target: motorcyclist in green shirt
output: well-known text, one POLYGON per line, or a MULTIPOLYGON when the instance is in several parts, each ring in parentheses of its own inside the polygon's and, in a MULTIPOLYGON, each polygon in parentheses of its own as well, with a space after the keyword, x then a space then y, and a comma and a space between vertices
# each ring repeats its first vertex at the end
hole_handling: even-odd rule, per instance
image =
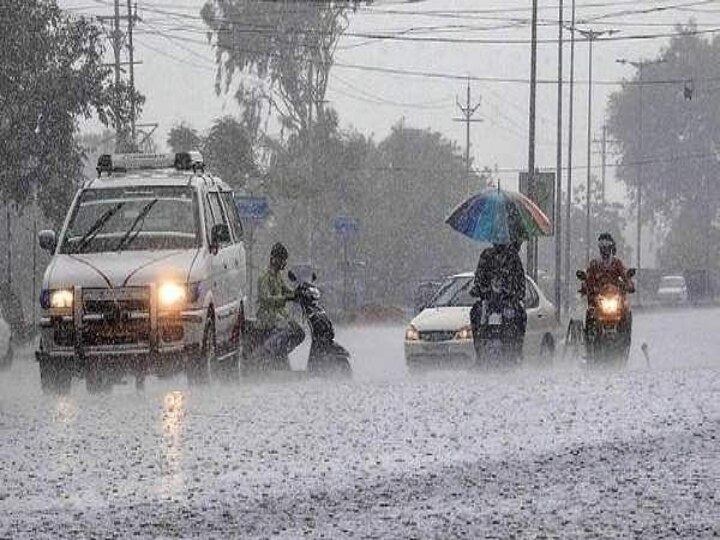
POLYGON ((268 269, 258 278, 257 319, 259 328, 268 333, 262 346, 263 355, 278 361, 287 362, 287 357, 304 339, 305 333, 300 325, 291 318, 287 310, 286 304, 294 299, 295 293, 284 281, 282 271, 287 267, 288 251, 282 243, 275 243, 271 250, 268 269))

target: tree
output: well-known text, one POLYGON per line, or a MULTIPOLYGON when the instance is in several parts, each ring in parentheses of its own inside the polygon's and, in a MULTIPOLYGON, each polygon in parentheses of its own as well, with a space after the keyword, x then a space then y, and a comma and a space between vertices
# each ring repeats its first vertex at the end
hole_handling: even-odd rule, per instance
POLYGON ((715 90, 710 82, 720 78, 720 65, 717 61, 720 50, 720 39, 709 41, 690 33, 695 28, 691 26, 678 28, 678 33, 656 58, 662 62, 650 62, 637 69, 635 75, 610 99, 608 128, 617 142, 622 156, 618 173, 620 178, 636 194, 639 176, 642 183, 643 219, 665 224, 671 231, 668 237, 672 245, 680 247, 676 241, 691 230, 700 235, 704 242, 692 242, 672 257, 665 249, 665 259, 705 260, 704 253, 708 250, 715 252, 719 250, 717 222, 717 210, 720 205, 720 185, 716 180, 720 174, 718 147, 720 140, 720 110, 717 106, 715 90))
POLYGON ((183 123, 179 123, 173 127, 168 134, 167 143, 173 153, 192 150, 196 150, 202 148, 203 144, 203 140, 195 129, 183 123))
MULTIPOLYGON (((379 144, 377 158, 370 164, 362 198, 356 205, 363 229, 361 248, 367 260, 368 279, 377 296, 402 304, 410 298, 414 288, 420 280, 474 268, 481 246, 462 236, 445 224, 445 219, 451 210, 465 198, 467 186, 466 169, 462 152, 457 145, 436 132, 406 127, 402 120, 393 127, 389 136, 379 144)), ((480 179, 475 177, 472 184, 481 188, 480 179)))
POLYGON ((314 109, 321 118, 324 109, 319 105, 324 100, 337 41, 347 26, 349 15, 363 0, 327 0, 279 2, 260 2, 253 0, 207 0, 200 13, 211 32, 211 39, 216 49, 217 74, 215 90, 228 92, 236 74, 240 76, 235 97, 244 109, 244 121, 253 134, 257 133, 263 113, 279 115, 284 125, 296 132, 305 132, 310 125, 314 109))
POLYGON ((32 192, 34 184, 38 186, 41 205, 46 215, 56 223, 60 222, 81 175, 83 163, 83 153, 75 138, 78 118, 87 118, 94 114, 105 124, 112 123, 113 86, 108 82, 108 68, 103 66, 102 34, 99 28, 88 19, 65 15, 52 0, 5 0, 0 18, 0 33, 3 45, 0 50, 0 111, 0 188, 3 199, 23 204, 32 192))
POLYGON ((239 122, 230 116, 226 116, 215 121, 210 129, 202 147, 205 161, 209 170, 215 173, 236 189, 244 187, 249 177, 257 174, 253 151, 252 140, 246 128, 239 122))

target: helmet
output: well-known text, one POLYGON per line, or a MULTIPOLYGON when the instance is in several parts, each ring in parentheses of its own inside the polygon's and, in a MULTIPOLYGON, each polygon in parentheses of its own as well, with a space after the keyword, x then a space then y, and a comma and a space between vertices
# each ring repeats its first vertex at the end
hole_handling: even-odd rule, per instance
POLYGON ((270 256, 272 258, 278 259, 287 260, 289 255, 286 247, 282 243, 278 242, 273 245, 271 249, 270 256))
POLYGON ((606 232, 599 235, 598 240, 598 247, 602 258, 608 258, 616 254, 616 244, 611 234, 606 232))

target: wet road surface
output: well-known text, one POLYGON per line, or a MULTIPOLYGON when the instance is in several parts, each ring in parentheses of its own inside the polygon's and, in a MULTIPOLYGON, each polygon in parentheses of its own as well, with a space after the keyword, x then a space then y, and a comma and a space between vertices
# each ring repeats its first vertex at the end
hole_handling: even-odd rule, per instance
MULTIPOLYGON (((588 370, 569 358, 549 368, 527 367, 511 373, 481 373, 451 370, 409 376, 403 363, 401 326, 342 329, 337 337, 353 354, 354 379, 347 381, 278 377, 257 381, 189 388, 183 379, 149 380, 142 394, 131 384, 116 387, 109 394, 89 395, 77 380, 69 397, 44 396, 39 389, 39 375, 29 350, 18 351, 11 371, 0 372, 0 537, 285 537, 367 538, 530 537, 660 537, 709 538, 720 533, 720 309, 636 314, 633 352, 626 370, 588 370), (639 351, 642 341, 649 345, 650 364, 639 351)), ((301 367, 306 348, 293 357, 294 366, 301 367)))

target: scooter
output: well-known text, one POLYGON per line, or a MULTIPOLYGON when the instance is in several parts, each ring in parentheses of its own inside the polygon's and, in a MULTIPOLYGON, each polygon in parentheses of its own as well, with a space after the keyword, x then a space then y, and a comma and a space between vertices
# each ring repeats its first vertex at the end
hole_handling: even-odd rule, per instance
MULTIPOLYGON (((588 305, 586 315, 586 321, 583 336, 585 343, 586 359, 588 363, 605 363, 618 361, 625 365, 628 358, 631 344, 632 324, 632 316, 629 302, 627 296, 632 291, 626 286, 635 274, 635 269, 631 268, 627 270, 626 277, 620 284, 606 283, 601 286, 599 291, 592 300, 588 298, 588 305)), ((576 274, 577 278, 584 283, 587 279, 587 273, 579 269, 576 274)))
POLYGON ((509 298, 508 292, 499 280, 494 278, 486 292, 474 287, 470 294, 480 298, 473 306, 470 313, 476 357, 476 365, 481 368, 496 367, 509 367, 519 364, 522 359, 522 344, 523 338, 522 331, 523 305, 515 305, 509 298))
MULTIPOLYGON (((314 284, 317 278, 313 273, 310 282, 299 279, 291 270, 287 275, 291 283, 295 285, 295 294, 293 301, 299 305, 311 332, 311 345, 306 369, 309 374, 329 374, 350 375, 352 371, 349 360, 351 354, 335 341, 334 326, 320 302, 321 292, 314 284)), ((271 331, 259 328, 254 320, 246 320, 243 336, 243 345, 241 370, 244 375, 260 372, 277 371, 290 371, 289 355, 283 354, 273 357, 266 357, 263 353, 263 346, 271 331)))
POLYGON ((320 303, 321 292, 314 283, 318 277, 313 273, 310 281, 300 280, 291 270, 288 274, 290 282, 295 284, 295 302, 299 305, 311 331, 311 343, 307 366, 307 371, 312 374, 327 374, 350 375, 352 371, 349 360, 350 354, 346 349, 335 341, 335 334, 333 325, 325 310, 320 303))

